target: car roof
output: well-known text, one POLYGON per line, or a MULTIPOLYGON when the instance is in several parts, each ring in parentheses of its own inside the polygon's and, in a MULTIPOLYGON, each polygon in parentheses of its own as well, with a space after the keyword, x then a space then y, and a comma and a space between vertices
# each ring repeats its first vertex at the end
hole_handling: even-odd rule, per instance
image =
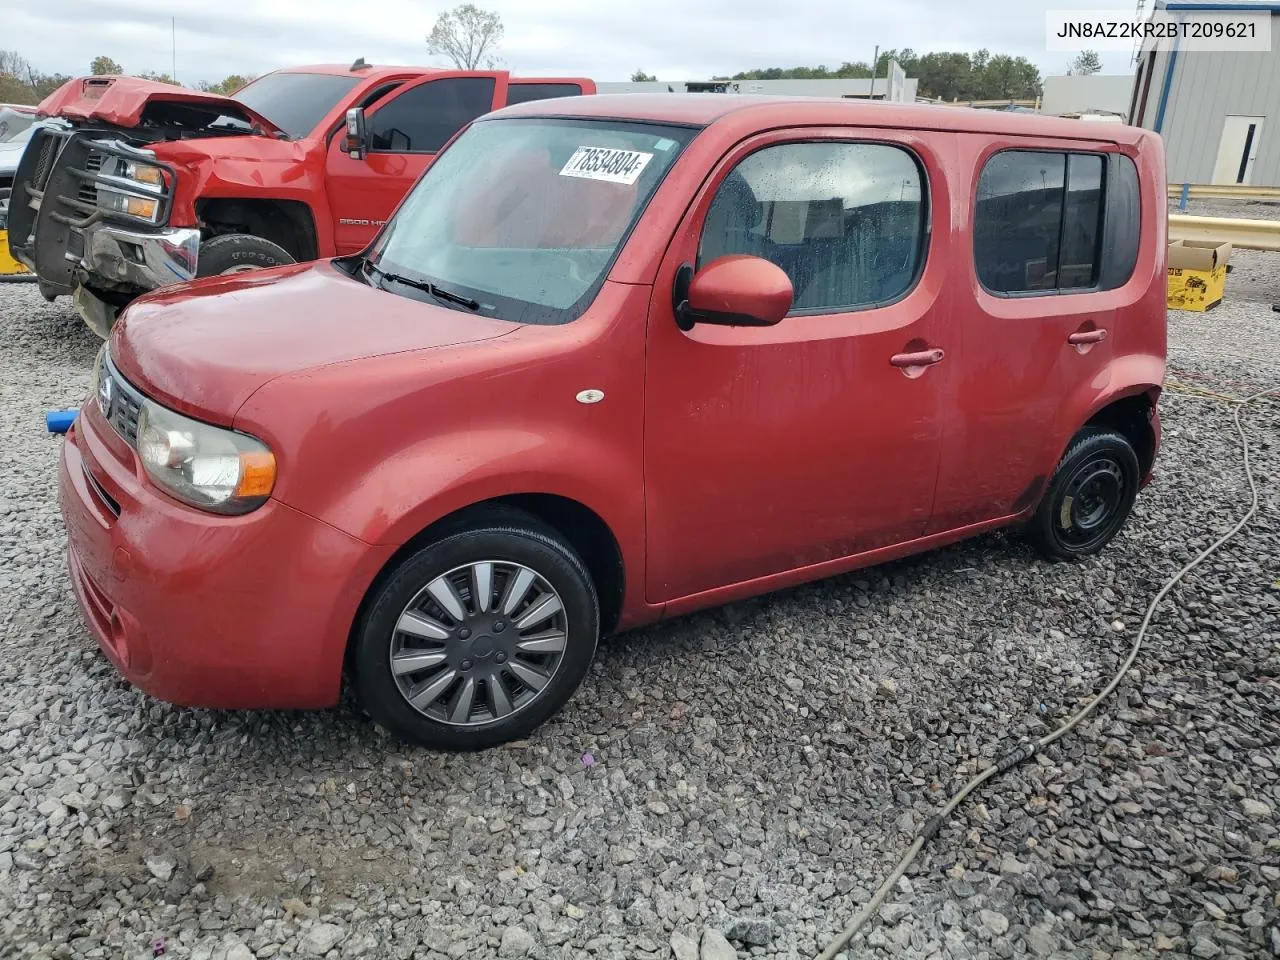
POLYGON ((697 126, 708 126, 732 118, 735 126, 764 129, 788 126, 844 125, 982 132, 1133 143, 1150 134, 1139 128, 1115 124, 1099 125, 1081 120, 954 106, 831 98, 701 93, 659 93, 651 94, 606 94, 536 101, 505 107, 491 117, 560 117, 614 119, 697 126))
POLYGON ((379 78, 387 76, 422 75, 444 72, 443 68, 416 66, 369 65, 353 70, 350 63, 344 64, 316 64, 286 67, 272 72, 275 73, 308 73, 349 76, 360 79, 379 78))

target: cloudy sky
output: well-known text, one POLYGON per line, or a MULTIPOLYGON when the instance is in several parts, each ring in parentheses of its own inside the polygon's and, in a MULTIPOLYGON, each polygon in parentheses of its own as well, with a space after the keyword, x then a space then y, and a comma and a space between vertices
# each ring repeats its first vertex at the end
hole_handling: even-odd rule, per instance
MULTIPOLYGON (((870 61, 875 47, 973 51, 980 48, 1029 58, 1046 74, 1063 73, 1071 54, 1045 52, 1046 9, 1133 7, 1133 3, 1110 4, 1087 0, 904 0, 631 0, 479 0, 477 5, 500 13, 506 29, 500 52, 508 68, 518 72, 586 75, 598 80, 627 80, 636 68, 669 80, 702 79, 760 66, 837 65, 846 60, 870 61)), ((437 14, 453 6, 455 0, 378 0, 367 4, 343 0, 253 0, 237 3, 192 0, 178 4, 156 0, 15 0, 4 3, 2 48, 16 49, 43 72, 84 73, 94 55, 108 54, 130 71, 170 71, 170 16, 176 14, 177 79, 185 83, 219 79, 231 73, 259 73, 290 64, 349 61, 361 56, 376 64, 430 63, 424 42, 437 14)), ((1104 73, 1129 72, 1127 53, 1103 54, 1104 73)))

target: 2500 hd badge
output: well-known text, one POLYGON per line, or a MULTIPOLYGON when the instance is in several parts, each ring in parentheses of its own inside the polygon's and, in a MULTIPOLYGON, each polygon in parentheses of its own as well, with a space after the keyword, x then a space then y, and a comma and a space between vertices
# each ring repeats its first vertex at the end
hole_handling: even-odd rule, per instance
POLYGON ((386 224, 387 220, 377 219, 339 218, 338 223, 344 225, 369 226, 375 226, 379 227, 386 224))

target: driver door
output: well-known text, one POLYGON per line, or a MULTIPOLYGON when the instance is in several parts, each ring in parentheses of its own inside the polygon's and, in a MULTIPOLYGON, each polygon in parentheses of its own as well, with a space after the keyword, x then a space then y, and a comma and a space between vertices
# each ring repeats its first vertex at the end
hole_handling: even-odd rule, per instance
POLYGON ((343 130, 330 139, 326 160, 326 184, 333 221, 336 253, 342 255, 363 250, 446 142, 465 125, 505 103, 507 92, 506 72, 444 72, 407 84, 370 108, 366 120, 372 146, 364 158, 355 160, 346 152, 343 130))

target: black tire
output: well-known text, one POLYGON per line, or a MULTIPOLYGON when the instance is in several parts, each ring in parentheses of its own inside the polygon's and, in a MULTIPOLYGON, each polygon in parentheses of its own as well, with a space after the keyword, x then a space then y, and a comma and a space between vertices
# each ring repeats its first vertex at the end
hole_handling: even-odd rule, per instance
POLYGON ((295 263, 295 259, 281 246, 265 239, 247 234, 228 234, 203 242, 199 248, 197 270, 197 277, 208 277, 248 269, 262 269, 295 263))
MULTIPOLYGON (((352 660, 356 697, 373 720, 402 739, 428 747, 455 751, 478 750, 525 737, 563 707, 582 681, 592 661, 599 638, 599 606, 594 583, 579 557, 552 533, 533 520, 500 517, 444 537, 409 555, 377 587, 354 633, 352 660), (469 715, 481 714, 465 726, 434 718, 412 705, 392 671, 392 657, 405 634, 397 629, 403 613, 439 578, 462 567, 488 561, 518 565, 532 570, 552 588, 562 604, 565 639, 563 650, 547 684, 502 719, 483 694, 492 680, 475 680, 477 702, 469 715)), ((461 671, 452 696, 456 698, 469 661, 448 660, 421 684, 455 667, 461 671)), ((448 709, 443 695, 426 706, 437 711, 448 709)), ((440 648, 460 643, 452 622, 450 638, 440 648)), ((475 643, 494 640, 486 628, 484 637, 469 638, 475 643)), ((509 618, 513 629, 519 612, 509 618)))
POLYGON ((1088 428, 1077 435, 1058 465, 1037 511, 1027 529, 1028 539, 1045 557, 1055 560, 1071 560, 1097 554, 1117 535, 1132 511, 1141 479, 1141 470, 1137 456, 1130 442, 1121 433, 1101 428, 1088 428))

